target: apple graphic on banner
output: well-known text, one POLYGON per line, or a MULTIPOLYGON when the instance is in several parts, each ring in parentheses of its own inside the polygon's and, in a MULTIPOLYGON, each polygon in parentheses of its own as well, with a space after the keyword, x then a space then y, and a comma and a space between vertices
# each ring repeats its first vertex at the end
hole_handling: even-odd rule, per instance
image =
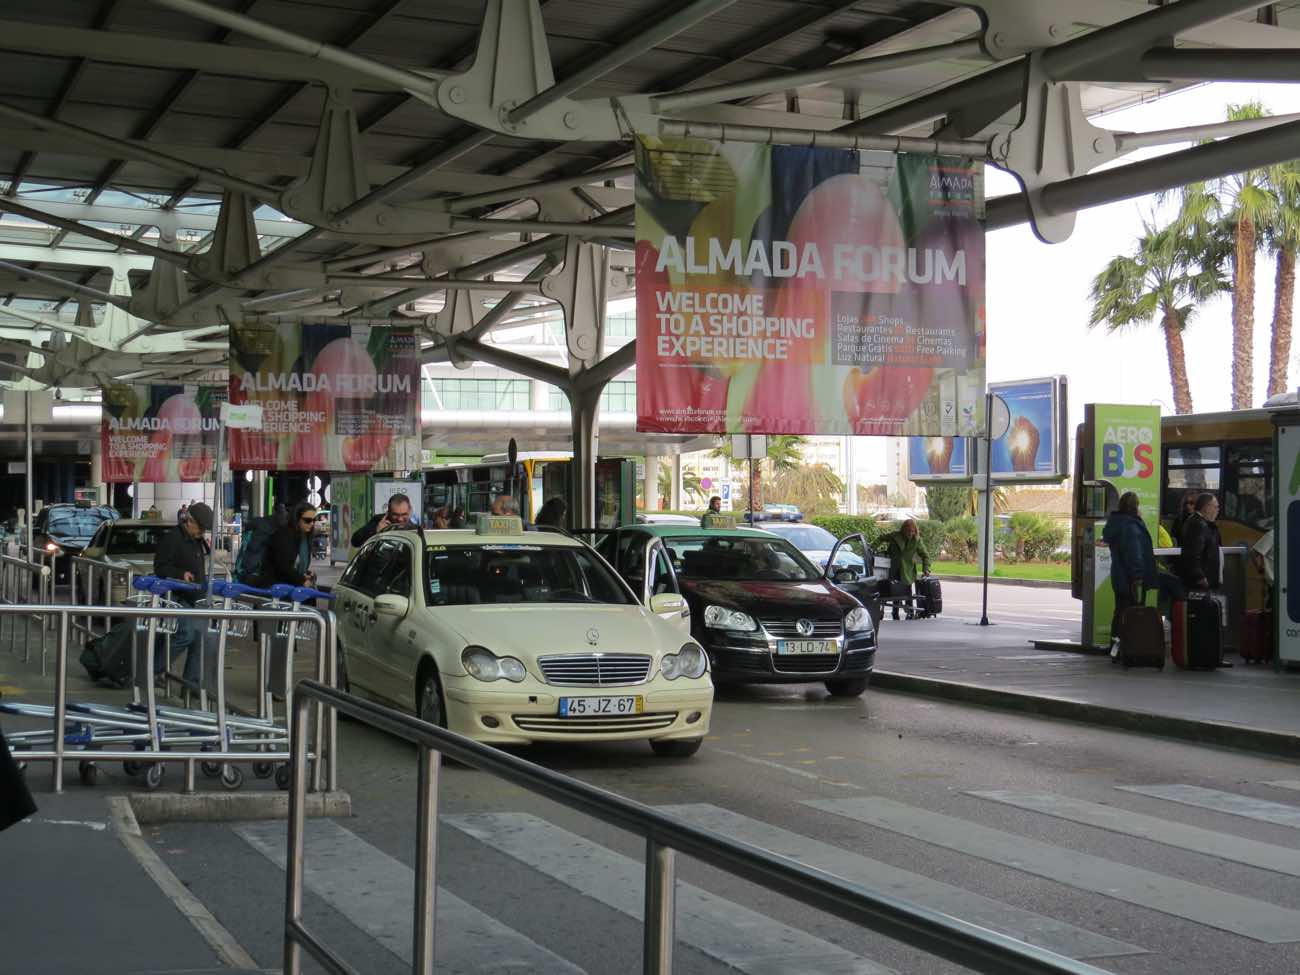
POLYGON ((930 474, 948 474, 951 470, 951 459, 954 448, 954 439, 949 437, 932 437, 925 440, 925 454, 930 474))
POLYGON ((151 432, 149 440, 151 447, 151 454, 155 454, 145 463, 141 478, 145 483, 161 483, 184 478, 172 473, 176 465, 169 463, 172 444, 179 439, 198 439, 200 435, 201 415, 197 407, 189 397, 183 394, 174 394, 161 403, 155 415, 163 428, 151 432))
POLYGON ((1007 437, 1007 448, 1014 472, 1033 472, 1036 468, 1036 458, 1040 442, 1040 433, 1036 425, 1021 415, 1013 423, 1007 437))
POLYGON ((893 367, 878 367, 866 373, 854 366, 844 380, 843 392, 844 406, 851 430, 858 435, 898 435, 900 423, 908 417, 925 398, 934 379, 934 370, 929 368, 893 367))
POLYGON ((385 454, 393 434, 382 429, 382 418, 370 410, 373 397, 358 392, 376 384, 376 369, 365 346, 354 338, 342 337, 328 343, 304 371, 319 377, 329 376, 329 387, 304 394, 302 409, 307 414, 320 414, 321 419, 312 421, 312 432, 298 435, 294 440, 289 462, 290 470, 362 470, 366 458, 377 459, 385 454), (362 432, 341 438, 335 436, 336 414, 345 412, 366 417, 362 432))

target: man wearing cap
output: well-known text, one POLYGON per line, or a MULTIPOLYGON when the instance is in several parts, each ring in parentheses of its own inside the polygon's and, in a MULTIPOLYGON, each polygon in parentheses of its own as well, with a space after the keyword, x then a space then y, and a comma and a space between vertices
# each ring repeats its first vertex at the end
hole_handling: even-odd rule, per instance
MULTIPOLYGON (((177 528, 164 534, 155 555, 154 570, 158 577, 193 583, 202 586, 206 585, 206 567, 209 548, 203 536, 214 526, 212 508, 201 502, 190 506, 180 518, 177 528)), ((188 683, 197 685, 200 676, 198 647, 201 647, 204 624, 202 620, 187 619, 179 621, 177 632, 170 639, 172 658, 186 650, 186 659, 182 677, 188 683)), ((198 594, 189 592, 175 592, 171 598, 184 605, 193 606, 198 594)), ((165 668, 160 640, 155 652, 155 668, 158 672, 165 668)))

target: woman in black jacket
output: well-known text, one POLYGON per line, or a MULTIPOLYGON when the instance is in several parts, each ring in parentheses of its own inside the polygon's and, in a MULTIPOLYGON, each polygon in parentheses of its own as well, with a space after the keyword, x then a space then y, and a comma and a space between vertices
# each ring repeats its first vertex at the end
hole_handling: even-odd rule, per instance
POLYGON ((295 505, 285 526, 276 530, 269 543, 266 559, 267 581, 263 584, 286 583, 296 586, 312 586, 316 576, 310 569, 311 561, 310 542, 318 510, 313 506, 304 502, 295 505))
POLYGON ((1189 591, 1217 591, 1222 585, 1221 562, 1221 537, 1216 522, 1219 506, 1216 497, 1208 492, 1197 497, 1195 512, 1182 525, 1179 538, 1181 553, 1179 557, 1179 576, 1189 591))

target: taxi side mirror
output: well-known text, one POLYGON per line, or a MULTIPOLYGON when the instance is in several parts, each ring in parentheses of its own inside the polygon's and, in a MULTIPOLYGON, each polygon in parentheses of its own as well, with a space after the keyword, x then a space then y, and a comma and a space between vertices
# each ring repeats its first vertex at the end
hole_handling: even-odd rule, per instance
POLYGON ((374 610, 377 615, 395 618, 402 618, 407 614, 409 607, 409 601, 407 597, 394 594, 383 594, 374 599, 374 610))
POLYGON ((686 600, 680 595, 676 593, 658 593, 650 597, 649 609, 653 614, 660 615, 685 612, 687 606, 686 600))

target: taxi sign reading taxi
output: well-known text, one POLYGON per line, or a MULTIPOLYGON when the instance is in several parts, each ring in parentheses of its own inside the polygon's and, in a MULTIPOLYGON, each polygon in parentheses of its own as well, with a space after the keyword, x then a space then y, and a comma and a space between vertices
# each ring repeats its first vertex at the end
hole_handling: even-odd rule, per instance
POLYGON ((516 516, 481 515, 477 520, 476 529, 477 535, 515 535, 524 533, 522 519, 516 516))

